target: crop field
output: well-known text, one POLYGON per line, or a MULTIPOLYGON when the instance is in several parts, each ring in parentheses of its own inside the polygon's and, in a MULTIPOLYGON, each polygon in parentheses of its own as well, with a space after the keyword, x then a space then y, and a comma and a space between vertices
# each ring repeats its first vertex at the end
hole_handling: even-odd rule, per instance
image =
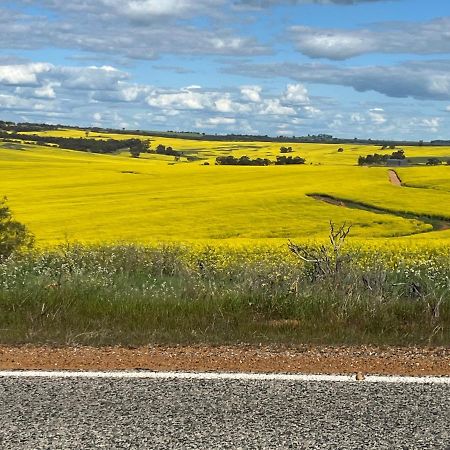
MULTIPOLYGON (((280 243, 289 238, 313 239, 327 237, 329 221, 352 224, 352 239, 398 238, 441 241, 450 238, 450 230, 446 230, 446 220, 450 221, 450 166, 415 166, 398 168, 397 172, 403 183, 402 187, 390 184, 386 167, 358 167, 356 163, 358 156, 381 151, 378 146, 361 146, 343 145, 344 151, 339 153, 335 144, 292 144, 294 156, 299 155, 306 159, 306 165, 256 167, 214 166, 215 157, 222 155, 246 156, 274 159, 279 155, 280 143, 248 142, 211 142, 151 137, 151 148, 164 144, 184 153, 178 162, 171 156, 143 153, 138 160, 125 151, 114 155, 102 155, 22 143, 0 143, 0 194, 8 196, 8 202, 17 219, 26 224, 35 235, 39 246, 48 246, 65 242, 98 243, 128 242, 143 243, 166 241, 227 241, 235 245, 249 240, 280 243), (320 195, 338 200, 333 203, 321 200, 320 195), (438 226, 433 225, 433 220, 442 220, 438 226), (351 208, 344 202, 352 202, 351 208)), ((404 149, 408 157, 433 156, 445 159, 450 153, 450 147, 408 147, 404 149)), ((85 137, 83 130, 58 130, 45 133, 52 136, 85 137)), ((89 138, 129 139, 132 135, 110 135, 90 133, 89 138)))
MULTIPOLYGON (((161 144, 183 152, 181 158, 147 152, 134 159, 126 149, 109 155, 83 152, 36 144, 29 137, 0 143, 0 194, 7 196, 11 211, 35 236, 37 250, 0 260, 0 341, 7 343, 105 344, 184 343, 356 343, 410 345, 449 345, 450 333, 450 165, 428 166, 422 163, 431 157, 448 160, 450 147, 405 147, 405 153, 414 163, 407 167, 358 167, 358 156, 382 152, 378 146, 361 146, 321 144, 292 144, 292 155, 307 159, 303 165, 237 166, 215 165, 215 157, 228 155, 275 160, 280 154, 280 143, 205 141, 151 137, 151 149, 161 144), (343 248, 336 249, 328 242, 331 221, 338 226, 345 223, 352 228, 343 248), (393 184, 393 169, 400 181, 393 184)), ((46 132, 49 136, 86 138, 85 131, 72 129, 46 132)), ((88 133, 90 139, 131 139, 136 135, 88 133)))

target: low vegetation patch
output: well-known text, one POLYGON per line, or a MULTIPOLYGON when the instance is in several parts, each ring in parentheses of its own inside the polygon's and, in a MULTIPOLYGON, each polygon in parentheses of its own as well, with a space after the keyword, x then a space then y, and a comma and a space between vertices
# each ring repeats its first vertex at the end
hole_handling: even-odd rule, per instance
POLYGON ((220 156, 216 158, 216 165, 227 165, 250 166, 267 166, 272 164, 279 165, 305 164, 305 159, 298 156, 276 156, 276 162, 266 158, 260 158, 252 159, 245 155, 238 158, 231 155, 227 156, 220 156))
POLYGON ((205 343, 214 344, 253 343, 278 343, 436 345, 450 345, 450 255, 448 251, 413 254, 409 249, 383 254, 370 248, 345 244, 346 228, 333 229, 328 243, 292 243, 282 248, 240 248, 188 247, 177 244, 148 247, 130 245, 93 247, 65 246, 50 251, 14 253, 0 263, 0 339, 1 343, 106 344, 138 345, 148 343, 205 343))

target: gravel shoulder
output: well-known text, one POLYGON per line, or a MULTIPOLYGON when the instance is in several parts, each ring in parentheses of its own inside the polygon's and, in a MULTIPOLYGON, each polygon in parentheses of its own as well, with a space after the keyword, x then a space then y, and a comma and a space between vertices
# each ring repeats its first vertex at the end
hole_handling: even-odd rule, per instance
POLYGON ((142 370, 165 371, 209 371, 232 372, 349 374, 360 372, 367 374, 421 376, 433 375, 438 376, 450 376, 450 348, 443 347, 435 348, 410 347, 406 348, 386 348, 366 346, 352 347, 327 347, 301 346, 294 347, 272 346, 178 346, 148 346, 136 348, 120 347, 60 347, 23 345, 15 347, 7 346, 0 346, 0 370, 142 370))

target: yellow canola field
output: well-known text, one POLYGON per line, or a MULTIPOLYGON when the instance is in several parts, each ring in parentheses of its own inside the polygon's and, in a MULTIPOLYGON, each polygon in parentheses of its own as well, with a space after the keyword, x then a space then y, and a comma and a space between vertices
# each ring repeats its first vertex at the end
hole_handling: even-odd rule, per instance
MULTIPOLYGON (((321 144, 281 144, 293 147, 293 156, 299 155, 307 159, 307 164, 298 166, 239 167, 214 165, 215 156, 225 155, 275 158, 279 153, 280 143, 242 142, 211 142, 154 137, 150 139, 153 148, 162 143, 200 159, 188 163, 185 157, 176 163, 173 157, 151 154, 133 160, 127 152, 116 155, 101 155, 26 144, 12 146, 0 142, 0 195, 6 195, 16 218, 26 224, 35 235, 40 245, 51 245, 67 241, 89 243, 183 241, 240 243, 253 242, 283 244, 288 239, 311 239, 327 237, 330 222, 353 224, 352 236, 357 239, 396 238, 400 242, 442 242, 450 238, 450 230, 432 231, 432 226, 417 219, 400 217, 397 211, 450 219, 450 166, 432 167, 408 167, 397 169, 401 179, 409 188, 390 185, 386 167, 357 167, 357 156, 380 151, 379 146, 342 145, 344 152, 337 152, 339 145, 321 144), (307 196, 307 194, 327 195, 391 211, 393 214, 381 214, 361 209, 330 204, 307 196)), ((450 148, 405 147, 407 156, 431 155, 443 158, 450 154, 450 148)), ((82 130, 58 130, 47 133, 53 136, 86 137, 82 130)), ((89 137, 126 139, 133 135, 102 135, 91 132, 89 137)))

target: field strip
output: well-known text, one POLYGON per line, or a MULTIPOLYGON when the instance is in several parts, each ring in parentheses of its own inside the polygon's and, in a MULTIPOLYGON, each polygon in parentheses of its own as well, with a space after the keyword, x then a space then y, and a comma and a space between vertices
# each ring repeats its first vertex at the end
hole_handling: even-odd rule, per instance
MULTIPOLYGON (((355 376, 343 375, 299 374, 283 374, 208 372, 164 372, 142 371, 31 371, 0 371, 0 378, 72 378, 95 379, 160 379, 215 380, 258 381, 314 381, 337 382, 356 382, 355 376)), ((382 383, 427 384, 431 383, 436 384, 450 384, 450 377, 436 377, 430 376, 422 377, 400 376, 387 376, 369 375, 364 378, 363 382, 376 383, 382 383)))
POLYGON ((450 228, 450 220, 442 218, 432 218, 427 216, 385 209, 359 202, 352 201, 325 194, 319 194, 313 193, 311 194, 306 194, 308 197, 336 206, 344 207, 352 209, 356 209, 383 215, 391 215, 403 218, 409 220, 416 220, 433 226, 432 230, 419 231, 411 234, 421 234, 433 231, 442 231, 450 228))

